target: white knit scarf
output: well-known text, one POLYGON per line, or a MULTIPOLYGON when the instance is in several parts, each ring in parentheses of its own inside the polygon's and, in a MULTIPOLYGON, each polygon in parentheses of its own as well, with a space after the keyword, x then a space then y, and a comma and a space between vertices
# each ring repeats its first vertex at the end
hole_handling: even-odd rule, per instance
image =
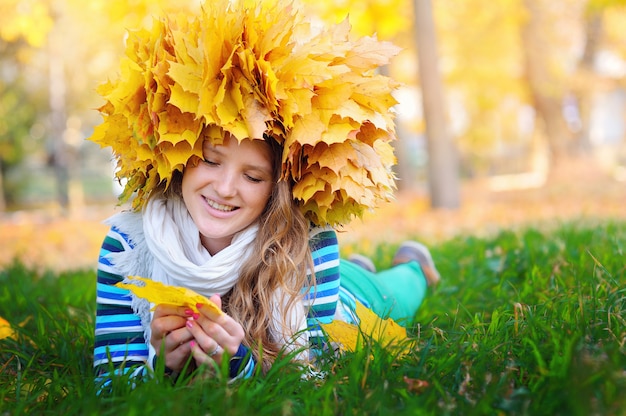
POLYGON ((208 297, 217 293, 223 295, 231 289, 237 281, 242 264, 246 261, 252 250, 252 244, 257 235, 258 225, 254 224, 235 235, 230 245, 212 256, 201 243, 199 231, 188 212, 182 200, 176 198, 166 199, 153 199, 147 204, 143 218, 143 227, 147 246, 154 258, 151 275, 152 280, 166 284, 186 287, 208 297))

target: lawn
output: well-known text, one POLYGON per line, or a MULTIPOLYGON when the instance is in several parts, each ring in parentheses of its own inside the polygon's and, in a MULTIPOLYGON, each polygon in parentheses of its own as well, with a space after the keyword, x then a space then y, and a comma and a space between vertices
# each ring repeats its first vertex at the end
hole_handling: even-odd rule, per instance
MULTIPOLYGON (((338 414, 587 415, 626 414, 626 292, 625 277, 626 222, 604 222, 592 226, 571 221, 549 230, 527 228, 516 231, 505 230, 488 237, 459 236, 431 247, 444 281, 426 299, 410 332, 416 348, 401 356, 373 342, 365 342, 361 350, 337 358, 323 357, 320 377, 301 377, 297 367, 281 359, 268 374, 230 384, 219 374, 193 383, 181 378, 175 384, 161 374, 134 387, 123 378, 116 380, 112 393, 97 397, 92 379, 91 362, 95 300, 95 274, 92 270, 42 274, 16 263, 0 271, 0 315, 15 327, 16 337, 0 340, 0 415, 38 414, 125 415, 197 414, 326 415, 338 414)), ((389 264, 395 247, 380 245, 373 249, 376 264, 381 268, 389 264)), ((357 251, 358 246, 344 247, 345 252, 357 251)))

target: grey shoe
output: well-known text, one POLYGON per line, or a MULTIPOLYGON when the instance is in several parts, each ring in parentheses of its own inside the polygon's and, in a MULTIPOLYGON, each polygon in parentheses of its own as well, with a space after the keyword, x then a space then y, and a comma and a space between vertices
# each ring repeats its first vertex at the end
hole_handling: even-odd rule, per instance
POLYGON ((441 279, 440 275, 435 265, 430 252, 426 246, 416 241, 407 241, 401 244, 394 257, 392 263, 394 266, 400 264, 415 261, 421 266, 429 285, 436 285, 441 279))
POLYGON ((374 264, 371 259, 363 255, 357 254, 353 254, 349 256, 347 260, 359 266, 364 269, 369 271, 372 273, 376 273, 376 268, 374 264))

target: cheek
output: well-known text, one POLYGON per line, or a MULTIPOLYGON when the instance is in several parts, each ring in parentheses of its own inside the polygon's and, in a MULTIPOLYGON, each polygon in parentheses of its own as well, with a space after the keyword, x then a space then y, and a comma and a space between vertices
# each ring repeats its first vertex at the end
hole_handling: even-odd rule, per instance
POLYGON ((273 188, 273 186, 269 186, 261 191, 257 191, 257 203, 261 211, 265 209, 269 202, 273 188))
POLYGON ((193 192, 194 188, 195 179, 198 168, 186 168, 183 174, 181 188, 183 199, 186 202, 193 192))

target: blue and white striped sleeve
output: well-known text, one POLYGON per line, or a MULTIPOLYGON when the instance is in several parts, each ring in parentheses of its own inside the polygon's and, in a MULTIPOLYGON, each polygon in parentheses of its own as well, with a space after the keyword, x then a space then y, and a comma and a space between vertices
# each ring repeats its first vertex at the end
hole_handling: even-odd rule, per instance
POLYGON ((307 324, 312 355, 316 355, 321 350, 325 348, 326 340, 319 324, 331 323, 336 311, 339 293, 340 279, 339 267, 340 261, 338 242, 335 230, 331 228, 315 228, 311 231, 309 243, 313 261, 316 284, 305 293, 305 304, 308 308, 307 324))
POLYGON ((130 374, 134 377, 147 375, 146 363, 148 358, 148 348, 145 341, 144 332, 139 316, 132 311, 130 292, 126 289, 121 289, 113 286, 124 279, 111 263, 109 259, 109 254, 132 250, 128 237, 112 226, 105 238, 101 247, 97 271, 95 335, 94 354, 94 367, 97 383, 101 384, 101 388, 109 384, 112 370, 118 374, 130 374))

